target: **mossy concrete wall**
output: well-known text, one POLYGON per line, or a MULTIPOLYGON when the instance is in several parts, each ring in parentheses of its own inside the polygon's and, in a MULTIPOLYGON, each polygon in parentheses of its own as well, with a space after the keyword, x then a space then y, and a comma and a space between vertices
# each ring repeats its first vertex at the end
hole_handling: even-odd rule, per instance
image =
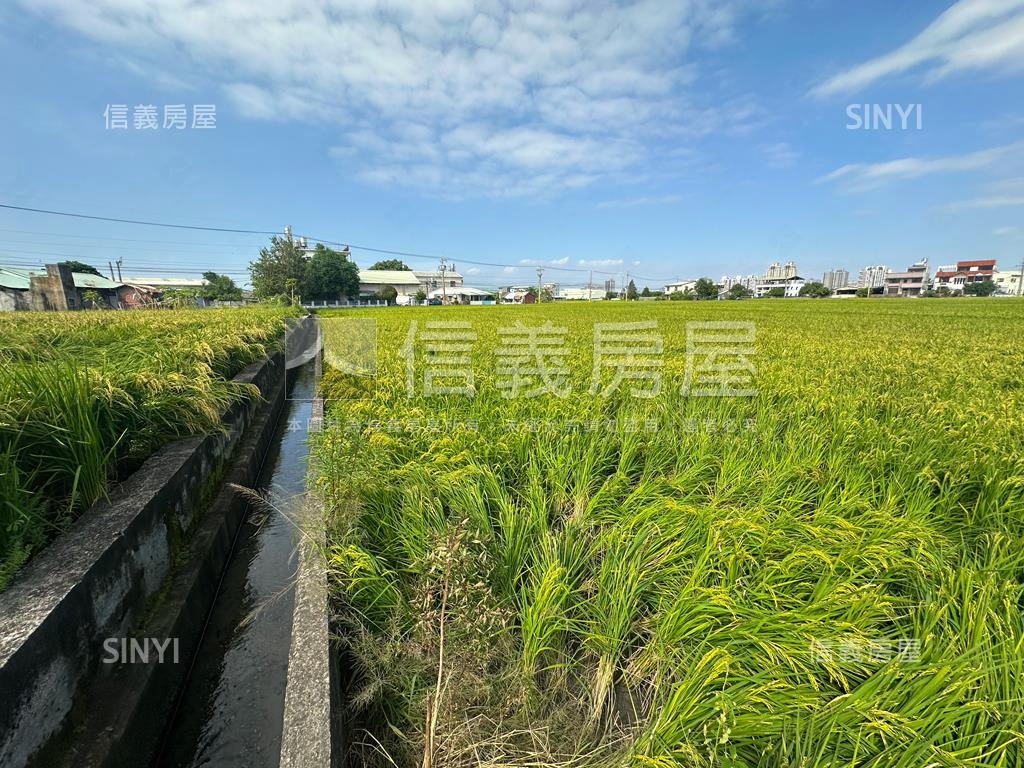
POLYGON ((153 754, 187 669, 245 510, 245 500, 224 486, 226 480, 250 487, 255 482, 286 393, 286 372, 282 354, 249 366, 234 380, 255 385, 262 395, 233 405, 223 417, 224 432, 172 442, 153 455, 103 502, 96 504, 29 564, 0 599, 0 765, 144 765, 153 754), (176 639, 176 663, 106 663, 104 641, 123 638, 145 641, 176 639))

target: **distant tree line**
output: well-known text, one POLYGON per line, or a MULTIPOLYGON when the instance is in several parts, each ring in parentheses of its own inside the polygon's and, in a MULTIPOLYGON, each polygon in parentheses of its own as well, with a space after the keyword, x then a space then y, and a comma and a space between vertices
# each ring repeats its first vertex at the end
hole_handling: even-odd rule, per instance
POLYGON ((267 299, 285 297, 291 302, 301 298, 319 301, 356 297, 359 291, 359 271, 357 265, 353 262, 348 248, 338 251, 318 243, 310 254, 296 246, 294 241, 274 236, 269 246, 261 249, 259 257, 249 265, 254 296, 259 299, 267 299))

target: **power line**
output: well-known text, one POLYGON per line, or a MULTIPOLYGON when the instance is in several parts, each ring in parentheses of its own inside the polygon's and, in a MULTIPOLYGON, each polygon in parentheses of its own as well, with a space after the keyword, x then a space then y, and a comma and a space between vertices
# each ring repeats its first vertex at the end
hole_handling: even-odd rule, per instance
POLYGON ((0 208, 36 213, 109 222, 192 230, 248 234, 276 235, 280 232, 202 226, 165 223, 90 215, 33 208, 4 204, 0 204, 0 208))
MULTIPOLYGON (((101 216, 34 208, 0 203, 0 208, 33 213, 107 222, 187 230, 275 236, 282 234, 276 231, 203 226, 160 222, 101 216)), ((325 244, 346 247, 352 250, 360 250, 375 253, 435 261, 445 257, 437 255, 351 244, 305 234, 295 233, 297 237, 325 244)), ((580 268, 546 265, 546 269, 563 272, 582 273, 595 272, 606 275, 617 276, 618 272, 580 268)), ((523 268, 530 265, 517 265, 486 262, 459 258, 458 261, 476 266, 484 266, 496 268, 523 268)), ((635 275, 638 279, 659 282, 665 279, 635 275)))

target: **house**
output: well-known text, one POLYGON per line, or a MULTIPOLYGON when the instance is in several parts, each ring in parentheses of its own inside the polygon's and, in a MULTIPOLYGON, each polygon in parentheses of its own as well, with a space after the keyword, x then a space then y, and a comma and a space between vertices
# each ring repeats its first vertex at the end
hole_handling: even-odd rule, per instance
POLYGON ((561 287, 554 296, 555 300, 566 300, 571 301, 580 300, 584 301, 591 300, 603 300, 605 297, 605 292, 603 286, 595 286, 594 285, 581 287, 561 287))
POLYGON ((972 260, 958 261, 955 266, 941 266, 936 272, 934 282, 934 289, 946 288, 955 293, 963 292, 964 286, 971 283, 982 282, 986 280, 994 280, 996 269, 996 259, 985 259, 983 260, 972 260))
POLYGON ((427 294, 428 299, 436 299, 440 298, 450 304, 469 304, 475 302, 483 302, 493 296, 495 292, 463 285, 454 287, 448 286, 441 288, 434 289, 427 294))
POLYGON ((697 280, 683 280, 674 282, 665 285, 664 292, 667 295, 677 292, 695 291, 697 280))
POLYGON ((779 277, 765 277, 758 280, 753 291, 754 297, 759 298, 767 296, 773 289, 778 288, 783 289, 785 297, 790 298, 799 296, 800 289, 806 284, 806 280, 800 276, 794 275, 779 277))
POLYGON ((536 302, 536 288, 532 286, 511 286, 507 288, 500 289, 499 294, 501 298, 501 302, 507 304, 531 304, 536 302))
POLYGON ((929 275, 927 258, 913 264, 904 272, 888 272, 885 276, 884 295, 888 296, 919 297, 927 287, 929 275))
POLYGON ((414 272, 407 270, 359 270, 359 293, 361 299, 373 299, 378 298, 378 292, 382 289, 389 286, 394 288, 397 292, 396 303, 400 305, 408 305, 412 302, 417 292, 424 290, 419 279, 414 272))
POLYGON ((433 290, 439 288, 443 285, 450 288, 459 287, 464 284, 464 279, 462 275, 458 273, 453 269, 442 271, 438 270, 432 271, 422 271, 414 270, 413 273, 419 281, 421 289, 428 293, 433 290))
POLYGON ((1024 295, 1024 270, 1019 271, 1009 272, 994 271, 992 278, 997 287, 997 293, 1002 295, 1019 296, 1024 295))
POLYGON ((70 268, 62 264, 47 264, 44 269, 29 269, 9 267, 0 267, 0 311, 32 310, 37 311, 54 310, 59 311, 80 309, 90 307, 96 302, 102 307, 121 308, 119 293, 124 286, 120 283, 89 273, 71 272, 70 268))

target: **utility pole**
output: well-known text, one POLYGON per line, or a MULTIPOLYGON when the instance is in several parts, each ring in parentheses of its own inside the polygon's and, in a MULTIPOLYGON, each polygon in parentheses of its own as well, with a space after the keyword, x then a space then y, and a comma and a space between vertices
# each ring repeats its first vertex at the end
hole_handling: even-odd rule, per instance
POLYGON ((537 299, 538 305, 541 301, 542 287, 542 281, 544 269, 543 267, 537 267, 538 282, 537 299))
POLYGON ((114 272, 113 267, 110 261, 108 261, 108 267, 111 281, 114 281, 114 272))
POLYGON ((441 274, 442 290, 443 296, 442 303, 446 305, 447 304, 446 285, 446 281, 445 277, 447 269, 446 259, 441 257, 439 265, 439 270, 441 274))
POLYGON ((588 301, 592 301, 592 292, 593 270, 590 270, 589 274, 588 283, 588 301))
POLYGON ((115 263, 117 268, 117 278, 120 283, 123 280, 121 270, 121 266, 123 262, 123 258, 118 258, 115 263))
POLYGON ((1016 295, 1019 297, 1024 293, 1024 260, 1022 260, 1020 266, 1020 271, 1018 277, 1018 286, 1016 295))

